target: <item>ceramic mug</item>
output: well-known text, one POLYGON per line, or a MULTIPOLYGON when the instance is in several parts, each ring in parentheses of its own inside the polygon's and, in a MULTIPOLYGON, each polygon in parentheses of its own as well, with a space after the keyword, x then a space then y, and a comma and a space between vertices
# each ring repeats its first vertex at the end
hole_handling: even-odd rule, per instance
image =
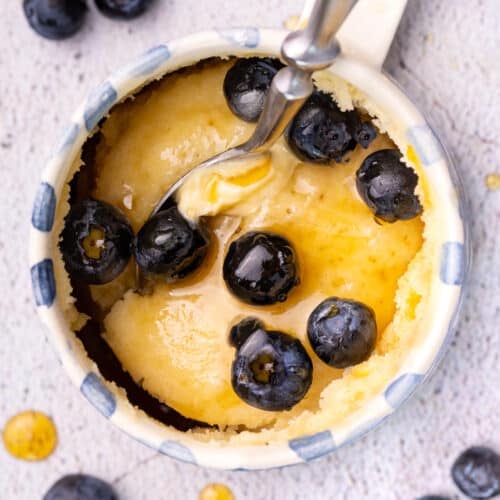
MULTIPOLYGON (((75 113, 65 135, 44 171, 33 208, 30 244, 31 275, 37 310, 66 371, 85 397, 107 418, 134 438, 167 455, 190 463, 224 469, 259 469, 289 465, 311 460, 330 452, 360 436, 383 421, 401 405, 437 364, 452 336, 460 303, 469 257, 468 239, 459 179, 450 159, 421 113, 392 81, 381 72, 381 67, 407 0, 360 0, 338 33, 343 55, 328 70, 360 89, 386 118, 398 125, 399 141, 409 145, 414 161, 419 161, 425 171, 428 183, 438 201, 442 225, 430 291, 433 309, 424 340, 409 351, 399 371, 380 393, 339 425, 320 432, 269 445, 233 445, 198 441, 191 435, 159 423, 132 406, 122 390, 104 380, 73 332, 58 302, 58 287, 54 275, 53 256, 58 237, 54 228, 55 212, 70 169, 89 135, 114 106, 148 83, 180 68, 190 66, 206 58, 250 55, 279 57, 281 43, 287 31, 254 28, 230 29, 203 32, 154 47, 133 63, 117 72, 92 91, 75 113)), ((306 19, 313 2, 308 0, 302 20, 306 19)))

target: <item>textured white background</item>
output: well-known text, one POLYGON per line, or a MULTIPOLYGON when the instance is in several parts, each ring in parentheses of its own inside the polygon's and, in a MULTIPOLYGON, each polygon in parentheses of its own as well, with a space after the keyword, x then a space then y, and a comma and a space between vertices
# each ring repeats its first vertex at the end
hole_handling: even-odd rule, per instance
POLYGON ((209 481, 221 481, 231 486, 238 500, 291 499, 413 499, 425 493, 444 493, 460 499, 448 473, 455 455, 470 444, 485 443, 500 449, 500 191, 487 191, 483 180, 486 174, 500 170, 500 0, 411 0, 385 67, 430 116, 455 155, 470 199, 475 262, 459 330, 447 356, 430 381, 388 423, 356 443, 314 463, 278 470, 249 473, 224 473, 182 464, 160 455, 131 440, 100 416, 72 386, 46 341, 32 303, 27 260, 27 243, 31 205, 39 174, 72 109, 82 100, 87 90, 125 62, 157 43, 204 28, 237 25, 281 26, 286 16, 300 12, 302 0, 158 0, 154 9, 139 20, 125 25, 102 18, 93 9, 82 32, 69 41, 55 43, 38 38, 25 24, 19 0, 3 1, 0 19, 0 291, 0 427, 12 413, 33 408, 48 412, 57 424, 60 442, 56 451, 47 461, 32 464, 15 460, 0 447, 0 499, 5 500, 37 500, 61 474, 79 471, 95 474, 112 482, 124 500, 196 499, 199 490, 209 481))

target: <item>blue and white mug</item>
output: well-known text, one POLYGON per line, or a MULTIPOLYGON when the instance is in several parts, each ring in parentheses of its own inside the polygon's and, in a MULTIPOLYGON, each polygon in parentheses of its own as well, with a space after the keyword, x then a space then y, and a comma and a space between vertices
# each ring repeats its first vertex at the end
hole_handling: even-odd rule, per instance
MULTIPOLYGON (((259 469, 283 466, 311 460, 330 452, 360 436, 383 421, 400 406, 427 376, 440 359, 452 336, 459 308, 470 253, 459 178, 446 152, 421 113, 395 84, 380 69, 404 8, 406 0, 360 0, 338 34, 343 54, 328 71, 353 86, 368 99, 377 115, 390 124, 394 141, 425 173, 427 188, 432 191, 436 216, 433 225, 436 251, 433 257, 431 282, 428 300, 430 306, 422 340, 409 350, 398 371, 383 390, 340 424, 329 429, 281 442, 258 445, 235 445, 204 441, 153 420, 127 400, 124 390, 106 381, 86 354, 61 306, 61 301, 68 300, 70 292, 55 271, 56 248, 60 229, 55 222, 66 192, 68 179, 77 168, 82 146, 102 118, 108 115, 112 107, 150 82, 178 69, 190 66, 206 58, 255 55, 279 57, 281 43, 287 32, 282 30, 246 28, 202 32, 152 48, 136 61, 113 75, 91 92, 72 117, 66 133, 44 171, 33 208, 30 244, 31 275, 37 309, 66 371, 85 397, 107 418, 134 438, 174 458, 204 466, 225 469, 259 469), (365 37, 367 22, 370 27, 370 40, 365 37)), ((312 2, 308 0, 303 18, 307 17, 312 2)))

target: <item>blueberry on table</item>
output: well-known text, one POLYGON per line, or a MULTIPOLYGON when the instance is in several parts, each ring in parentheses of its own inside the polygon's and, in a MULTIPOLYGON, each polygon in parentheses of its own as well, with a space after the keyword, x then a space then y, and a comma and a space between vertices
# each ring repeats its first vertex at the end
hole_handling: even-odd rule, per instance
POLYGON ((201 220, 197 225, 185 219, 175 205, 159 212, 148 220, 140 230, 135 239, 133 250, 137 264, 146 275, 160 275, 167 281, 174 281, 183 278, 198 268, 201 264, 208 250, 210 239, 209 232, 201 220))
POLYGON ((153 0, 95 0, 96 6, 100 12, 110 18, 127 20, 135 18, 139 16, 145 12, 153 2, 153 0))
POLYGON ((232 346, 239 348, 247 339, 252 333, 264 327, 263 323, 257 318, 253 317, 247 317, 242 320, 231 328, 229 336, 229 341, 232 346))
POLYGON ((52 486, 44 495, 43 500, 119 500, 117 495, 113 488, 107 483, 93 476, 82 474, 72 474, 64 476, 55 483, 52 486))
POLYGON ((451 474, 455 483, 462 492, 469 497, 475 499, 488 499, 500 494, 500 456, 490 448, 477 446, 468 448, 457 458, 452 467, 451 474))
POLYGON ((286 136, 289 145, 292 150, 301 160, 327 164, 334 162, 340 162, 342 158, 348 151, 353 150, 356 144, 355 135, 360 123, 359 116, 356 111, 341 111, 330 95, 316 89, 293 119, 286 136))
POLYGON ((23 7, 25 15, 32 29, 37 33, 45 38, 57 40, 68 38, 75 34, 83 25, 88 8, 85 0, 23 0, 23 7))
POLYGON ((423 209, 418 197, 415 193, 415 189, 418 183, 418 176, 413 170, 402 162, 400 152, 395 149, 385 149, 373 153, 367 156, 356 173, 356 184, 359 195, 378 218, 391 223, 400 220, 408 220, 416 217, 421 214, 423 209))
POLYGON ((232 365, 232 386, 237 395, 248 404, 260 409, 270 411, 281 411, 288 410, 302 400, 311 385, 313 368, 311 359, 298 339, 280 331, 269 331, 259 328, 250 335, 247 339, 238 349, 232 365))
POLYGON ((223 277, 228 287, 238 298, 247 303, 255 305, 267 305, 285 301, 289 293, 299 282, 297 260, 293 246, 288 240, 276 234, 268 232, 249 232, 231 243, 223 264, 223 277))
POLYGON ((67 271, 72 278, 83 284, 103 284, 111 281, 121 273, 127 264, 131 254, 131 244, 133 236, 131 227, 127 219, 118 209, 107 203, 88 198, 72 206, 66 218, 59 245, 67 271))
POLYGON ((307 324, 307 332, 310 343, 314 351, 322 361, 335 368, 344 368, 358 364, 366 360, 370 355, 375 347, 377 331, 375 316, 373 310, 360 302, 334 297, 326 299, 317 306, 310 315, 307 324))
POLYGON ((223 87, 224 93, 228 104, 233 113, 242 119, 249 122, 253 122, 257 121, 263 109, 265 98, 269 90, 274 75, 284 66, 278 59, 253 57, 238 59, 234 65, 230 68, 225 77, 223 87))

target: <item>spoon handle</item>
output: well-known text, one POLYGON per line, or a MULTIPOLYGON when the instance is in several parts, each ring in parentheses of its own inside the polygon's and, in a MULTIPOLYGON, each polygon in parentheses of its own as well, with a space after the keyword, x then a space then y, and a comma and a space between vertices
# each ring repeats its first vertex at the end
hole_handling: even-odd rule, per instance
POLYGON ((275 76, 272 81, 271 86, 265 101, 264 107, 254 132, 250 139, 240 147, 245 152, 256 152, 268 150, 271 146, 283 133, 286 127, 305 101, 313 91, 313 86, 311 75, 299 69, 290 67, 283 67, 275 76))
POLYGON ((328 47, 332 39, 348 15, 351 9, 355 5, 355 0, 319 0, 314 3, 313 9, 308 23, 303 32, 304 36, 310 47, 323 48, 328 47))
MULTIPOLYGON (((380 69, 386 57, 408 0, 358 0, 357 4, 352 9, 335 36, 342 47, 342 52, 376 68, 380 69)), ((305 27, 308 23, 314 7, 315 0, 306 0, 303 10, 297 23, 297 27, 305 27)))
POLYGON ((340 47, 334 35, 342 24, 355 4, 357 0, 316 0, 313 7, 309 21, 305 29, 294 31, 287 36, 282 45, 282 56, 288 65, 306 71, 311 72, 326 68, 331 65, 340 52, 340 47))
POLYGON ((282 47, 282 55, 288 65, 277 73, 273 80, 264 104, 264 108, 252 137, 245 143, 238 148, 244 152, 257 152, 267 150, 282 134, 290 121, 313 91, 312 72, 325 68, 332 64, 340 52, 340 48, 334 37, 335 33, 349 13, 356 0, 316 0, 308 26, 303 30, 295 31, 289 34, 284 41, 282 47))

